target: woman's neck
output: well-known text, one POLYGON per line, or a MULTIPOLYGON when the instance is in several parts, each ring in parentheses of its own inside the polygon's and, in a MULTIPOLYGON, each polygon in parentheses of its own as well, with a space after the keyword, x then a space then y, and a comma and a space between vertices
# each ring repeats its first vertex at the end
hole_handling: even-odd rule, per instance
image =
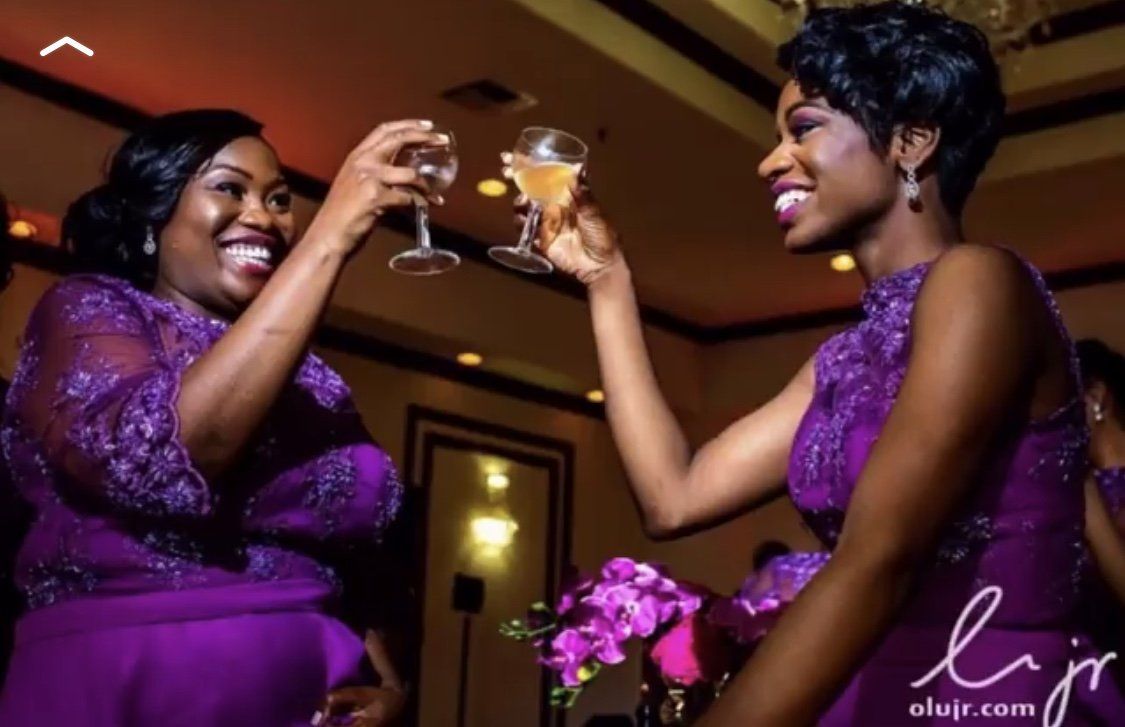
POLYGON ((911 209, 904 201, 895 205, 889 213, 861 231, 850 248, 866 283, 924 262, 935 259, 952 246, 964 241, 959 223, 942 210, 939 205, 927 206, 936 211, 924 210, 920 212, 911 209))
POLYGON ((167 281, 161 278, 156 281, 151 291, 153 296, 167 300, 192 313, 208 318, 225 321, 229 321, 229 319, 209 309, 172 285, 167 281))
POLYGON ((1094 466, 1099 469, 1125 467, 1125 428, 1114 419, 1115 413, 1111 413, 1110 418, 1106 421, 1098 424, 1090 445, 1090 457, 1094 466))

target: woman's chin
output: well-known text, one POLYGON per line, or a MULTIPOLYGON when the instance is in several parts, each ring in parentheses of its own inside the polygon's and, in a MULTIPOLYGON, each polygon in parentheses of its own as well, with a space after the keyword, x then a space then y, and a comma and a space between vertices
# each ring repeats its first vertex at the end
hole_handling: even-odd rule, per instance
POLYGON ((791 253, 798 254, 816 252, 816 238, 811 236, 798 224, 789 227, 784 231, 783 240, 783 244, 786 250, 791 253))
POLYGON ((268 276, 239 274, 228 271, 224 271, 223 287, 226 299, 232 302, 241 310, 248 306, 261 292, 269 278, 268 276))
POLYGON ((784 231, 783 242, 786 251, 795 254, 816 254, 839 249, 839 236, 812 225, 799 223, 789 227, 784 231))

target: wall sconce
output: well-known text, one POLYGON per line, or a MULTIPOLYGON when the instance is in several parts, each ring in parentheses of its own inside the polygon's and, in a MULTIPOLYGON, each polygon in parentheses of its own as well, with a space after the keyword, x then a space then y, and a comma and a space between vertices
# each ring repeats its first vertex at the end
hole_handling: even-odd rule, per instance
POLYGON ((486 480, 486 486, 490 492, 501 492, 507 490, 510 485, 510 479, 507 474, 500 472, 488 473, 486 480))
POLYGON ((518 524, 508 517, 480 516, 473 519, 470 524, 472 536, 475 542, 480 545, 496 548, 505 548, 511 544, 515 533, 518 529, 518 524))
POLYGON ((32 223, 23 219, 15 219, 10 224, 8 234, 12 237, 18 239, 30 239, 35 237, 38 232, 37 227, 32 223))

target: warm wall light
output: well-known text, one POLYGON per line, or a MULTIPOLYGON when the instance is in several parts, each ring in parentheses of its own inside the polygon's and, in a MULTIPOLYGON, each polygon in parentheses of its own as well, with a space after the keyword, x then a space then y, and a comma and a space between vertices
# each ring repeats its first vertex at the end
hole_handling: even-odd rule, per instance
POLYGON ((593 403, 604 403, 605 399, 604 391, 597 389, 586 392, 586 399, 593 403))
POLYGON ((849 272, 855 269, 856 265, 855 261, 852 255, 848 253, 844 253, 833 256, 830 262, 832 269, 838 272, 849 272))
POLYGON ((519 525, 510 519, 502 517, 482 516, 474 518, 471 522, 471 530, 473 538, 479 545, 500 548, 506 547, 511 544, 514 535, 519 525))
POLYGON ((477 353, 471 352, 464 352, 459 354, 456 359, 461 365, 473 367, 481 365, 483 362, 483 356, 477 353))
POLYGON ((28 239, 32 238, 37 234, 38 230, 34 224, 25 220, 17 219, 10 223, 8 232, 13 238, 24 239, 28 239))
POLYGON ((477 185, 477 191, 482 195, 489 197, 500 197, 505 195, 508 190, 506 183, 498 179, 483 179, 477 185))
POLYGON ((486 479, 486 484, 489 490, 494 491, 502 491, 508 489, 510 484, 510 480, 507 474, 499 472, 489 473, 486 479))

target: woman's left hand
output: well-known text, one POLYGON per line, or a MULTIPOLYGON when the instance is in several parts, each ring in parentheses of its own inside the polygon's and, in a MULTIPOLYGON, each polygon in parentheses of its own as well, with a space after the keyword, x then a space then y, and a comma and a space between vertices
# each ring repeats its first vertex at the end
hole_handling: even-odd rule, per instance
POLYGON ((347 725, 351 727, 382 727, 393 724, 403 710, 406 700, 405 694, 400 690, 383 687, 372 687, 361 686, 341 688, 329 693, 318 714, 318 718, 312 723, 314 727, 329 727, 333 725, 347 725))

